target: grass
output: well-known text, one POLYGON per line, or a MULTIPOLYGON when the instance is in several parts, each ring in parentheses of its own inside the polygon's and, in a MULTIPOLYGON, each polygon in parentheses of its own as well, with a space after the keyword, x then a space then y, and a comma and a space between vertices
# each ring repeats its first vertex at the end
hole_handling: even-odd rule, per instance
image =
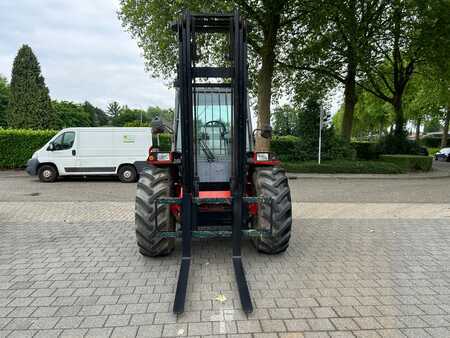
POLYGON ((341 160, 330 160, 328 161, 323 161, 320 166, 316 161, 292 162, 283 162, 283 166, 288 172, 297 173, 351 173, 374 174, 396 174, 405 173, 406 169, 402 168, 395 164, 381 161, 363 161, 341 160))
POLYGON ((438 148, 427 147, 429 154, 429 155, 433 156, 441 149, 440 147, 438 148))

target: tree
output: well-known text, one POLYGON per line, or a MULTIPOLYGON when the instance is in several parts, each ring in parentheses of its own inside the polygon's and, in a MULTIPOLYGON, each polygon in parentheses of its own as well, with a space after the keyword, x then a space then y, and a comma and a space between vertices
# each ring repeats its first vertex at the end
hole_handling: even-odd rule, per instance
POLYGON ((6 112, 8 105, 10 93, 10 90, 9 85, 5 77, 3 77, 0 73, 0 128, 2 127, 6 127, 6 112))
POLYGON ((18 128, 45 129, 49 129, 55 127, 57 120, 51 104, 48 87, 46 87, 44 78, 41 73, 41 69, 37 59, 32 50, 29 46, 23 45, 19 50, 13 64, 10 88, 10 97, 7 116, 7 123, 9 127, 18 128))
POLYGON ((399 137, 404 137, 405 117, 403 103, 404 94, 408 85, 419 65, 425 64, 437 55, 448 57, 450 36, 450 28, 448 14, 450 10, 450 2, 435 0, 425 2, 417 0, 393 0, 385 12, 385 21, 386 31, 380 36, 376 52, 379 56, 378 61, 364 65, 366 83, 361 81, 360 85, 365 89, 382 100, 391 104, 395 113, 395 129, 394 134, 399 137))
MULTIPOLYGON (((304 5, 303 1, 269 0, 265 1, 247 0, 207 1, 199 0, 187 2, 169 2, 161 0, 138 1, 134 0, 121 0, 119 16, 125 26, 142 49, 148 69, 156 76, 173 77, 176 68, 177 50, 177 38, 168 28, 168 23, 176 19, 182 10, 187 9, 197 12, 231 12, 236 6, 240 9, 252 28, 248 35, 250 76, 255 84, 254 89, 257 94, 258 128, 270 123, 270 112, 274 83, 277 87, 281 81, 279 78, 281 73, 277 64, 286 54, 281 51, 286 45, 294 26, 298 25, 303 14, 302 9, 304 5)), ((257 149, 267 149, 270 143, 267 139, 257 137, 257 149)), ((218 55, 217 48, 206 43, 206 48, 210 49, 206 54, 213 58, 218 55)))
POLYGON ((272 117, 274 127, 273 130, 275 135, 283 136, 290 135, 297 135, 298 133, 297 126, 298 128, 298 114, 299 114, 298 110, 293 107, 289 105, 283 105, 283 106, 275 108, 272 117))
POLYGON ((89 113, 84 110, 82 105, 73 102, 63 101, 56 101, 55 99, 52 103, 53 108, 57 115, 58 119, 58 128, 79 127, 88 127, 93 126, 93 124, 89 113))
POLYGON ((117 117, 122 108, 118 102, 114 101, 110 103, 109 103, 107 108, 107 112, 114 118, 117 117))
POLYGON ((147 124, 153 120, 156 117, 160 118, 166 125, 172 126, 174 115, 174 111, 171 109, 163 109, 157 106, 149 106, 146 112, 147 120, 147 124))
MULTIPOLYGON (((388 104, 380 100, 369 93, 361 90, 358 94, 358 101, 355 107, 352 132, 353 137, 361 140, 374 139, 378 139, 386 133, 388 127, 392 124, 393 114, 392 107, 388 104)), ((344 113, 344 104, 337 113, 333 117, 333 123, 336 127, 336 128, 339 133, 342 126, 342 121, 344 113)))
POLYGON ((89 114, 92 125, 93 126, 95 127, 108 125, 109 121, 110 120, 108 115, 101 109, 92 105, 89 101, 85 101, 83 105, 83 110, 89 114))
POLYGON ((308 13, 305 17, 307 29, 292 33, 289 51, 290 51, 289 64, 285 64, 284 67, 301 73, 305 72, 313 72, 327 79, 331 83, 341 83, 344 87, 344 104, 340 130, 344 139, 349 140, 352 134, 352 128, 355 106, 357 102, 357 92, 356 87, 358 75, 361 78, 361 64, 370 62, 373 56, 372 52, 376 44, 376 38, 383 27, 382 17, 388 2, 387 0, 320 0, 313 3, 308 13))

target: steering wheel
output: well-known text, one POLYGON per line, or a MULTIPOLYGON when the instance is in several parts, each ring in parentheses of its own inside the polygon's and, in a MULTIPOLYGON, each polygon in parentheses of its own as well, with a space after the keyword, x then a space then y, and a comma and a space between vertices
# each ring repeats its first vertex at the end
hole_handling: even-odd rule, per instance
POLYGON ((221 121, 215 120, 211 120, 204 124, 204 128, 208 127, 212 127, 219 126, 221 129, 221 135, 222 139, 225 139, 225 136, 228 132, 226 128, 226 125, 221 121))

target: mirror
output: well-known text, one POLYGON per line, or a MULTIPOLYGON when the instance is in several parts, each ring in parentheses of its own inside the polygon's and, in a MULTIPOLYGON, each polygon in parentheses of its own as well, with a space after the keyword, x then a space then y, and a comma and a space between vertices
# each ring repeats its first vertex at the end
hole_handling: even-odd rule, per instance
POLYGON ((267 125, 261 128, 261 137, 266 138, 266 139, 271 138, 272 134, 272 127, 269 125, 267 125))
POLYGON ((52 142, 51 142, 48 147, 47 150, 52 151, 56 150, 55 149, 54 143, 52 142))
POLYGON ((163 121, 158 117, 156 117, 152 120, 151 125, 153 135, 154 134, 159 134, 164 132, 165 128, 163 121))

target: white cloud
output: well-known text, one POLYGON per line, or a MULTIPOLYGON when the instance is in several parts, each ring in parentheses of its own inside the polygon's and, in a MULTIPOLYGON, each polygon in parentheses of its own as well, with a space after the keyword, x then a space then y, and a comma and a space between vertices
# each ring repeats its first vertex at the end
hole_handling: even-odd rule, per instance
POLYGON ((40 1, 30 0, 1 0, 0 5, 0 21, 2 25, 0 32, 0 39, 2 46, 0 50, 0 73, 10 77, 12 63, 18 49, 23 44, 28 44, 33 49, 41 64, 42 71, 53 99, 70 100, 81 102, 86 100, 105 108, 108 102, 115 100, 132 107, 145 108, 150 105, 158 105, 162 107, 173 107, 175 93, 165 85, 169 82, 153 78, 144 71, 144 62, 136 44, 122 28, 117 16, 118 2, 109 0, 81 0, 77 1, 45 0, 40 1))

